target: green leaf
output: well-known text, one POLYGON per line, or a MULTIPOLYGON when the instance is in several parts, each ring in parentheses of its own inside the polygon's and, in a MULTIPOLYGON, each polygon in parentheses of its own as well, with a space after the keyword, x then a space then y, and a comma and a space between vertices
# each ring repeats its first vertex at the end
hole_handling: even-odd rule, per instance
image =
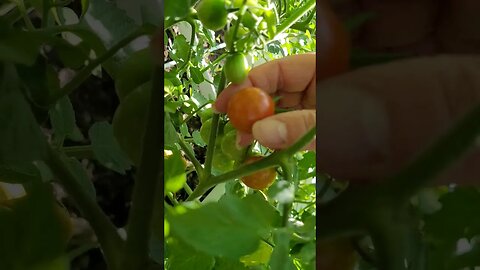
POLYGON ((263 224, 270 226, 275 227, 280 225, 281 218, 280 214, 275 207, 274 207, 259 193, 255 193, 249 195, 241 200, 248 205, 252 210, 251 215, 262 220, 256 220, 258 221, 262 221, 263 224))
POLYGON ((57 72, 54 69, 52 65, 47 62, 45 58, 39 57, 33 65, 29 66, 18 66, 17 68, 19 75, 22 79, 22 84, 27 89, 30 99, 38 106, 46 108, 56 102, 51 98, 60 91, 60 86, 57 72))
POLYGON ((81 16, 82 17, 84 16, 87 11, 89 7, 90 1, 88 0, 81 0, 82 11, 81 16))
POLYGON ((178 36, 176 36, 174 40, 173 49, 169 54, 172 58, 173 60, 177 62, 177 67, 182 66, 183 63, 188 60, 188 54, 191 49, 190 45, 187 41, 186 37, 182 35, 178 36))
POLYGON ((27 183, 33 181, 38 181, 41 179, 39 173, 34 171, 22 171, 21 169, 15 168, 11 166, 0 164, 0 182, 15 183, 27 183))
POLYGON ((195 67, 191 67, 190 70, 191 76, 193 80, 195 83, 199 84, 205 80, 203 74, 200 69, 195 67))
POLYGON ((186 182, 185 165, 180 151, 174 148, 164 151, 171 151, 171 154, 165 155, 164 160, 164 168, 167 168, 164 173, 165 193, 172 192, 176 192, 183 188, 183 186, 186 182))
POLYGON ((256 250, 261 236, 265 235, 270 229, 270 224, 266 224, 265 219, 257 214, 254 210, 251 205, 243 201, 232 196, 227 197, 223 197, 219 202, 209 203, 198 209, 190 210, 182 214, 171 214, 168 218, 171 224, 172 232, 179 236, 182 240, 186 241, 193 247, 198 250, 214 256, 222 256, 233 259, 237 259, 244 255, 249 254, 256 250))
MULTIPOLYGON (((106 48, 110 48, 129 35, 138 29, 139 27, 126 13, 126 12, 118 8, 114 2, 102 0, 90 0, 89 7, 87 11, 80 21, 80 24, 85 25, 101 39, 106 48)), ((127 47, 115 55, 113 62, 114 66, 133 51, 127 47)))
POLYGON ((217 257, 215 260, 215 267, 212 269, 217 270, 245 270, 249 269, 244 264, 237 260, 234 260, 221 257, 217 257))
POLYGON ((55 140, 57 144, 63 142, 67 135, 73 134, 76 125, 75 122, 75 113, 72 105, 68 96, 65 96, 59 100, 49 111, 50 118, 51 122, 54 132, 55 136, 55 140))
POLYGON ((26 173, 34 173, 36 170, 32 162, 36 160, 41 160, 45 157, 47 144, 45 139, 37 123, 27 102, 19 89, 17 73, 12 65, 5 65, 0 86, 0 164, 4 165, 12 166, 26 173))
POLYGON ((459 188, 442 196, 439 200, 442 206, 441 210, 425 217, 425 230, 433 239, 459 239, 463 237, 472 237, 480 234, 480 211, 480 191, 475 188, 463 187, 465 188, 459 188))
POLYGON ((41 33, 37 32, 26 32, 19 30, 16 31, 0 32, 0 61, 5 62, 9 62, 26 65, 30 65, 34 64, 39 52, 40 45, 44 42, 45 38, 41 33))
POLYGON ((195 144, 199 146, 204 147, 206 144, 203 140, 201 136, 199 131, 197 130, 195 130, 192 134, 193 139, 195 144))
POLYGON ((164 15, 166 20, 170 18, 183 18, 188 15, 190 7, 192 6, 191 0, 180 0, 176 1, 165 1, 164 4, 165 11, 164 15))
POLYGON ((169 238, 166 242, 167 242, 168 255, 168 261, 166 269, 177 270, 189 270, 193 269, 198 270, 211 270, 215 263, 214 257, 198 251, 194 249, 181 240, 173 238, 169 238))
POLYGON ((113 128, 109 123, 104 121, 95 123, 89 130, 89 136, 91 141, 94 154, 95 158, 104 166, 121 174, 125 174, 125 171, 130 169, 132 164, 128 157, 121 149, 113 134, 113 128))
POLYGON ((52 260, 62 255, 66 247, 66 242, 64 238, 64 227, 51 191, 49 185, 41 183, 37 183, 33 185, 25 185, 26 196, 0 204, 0 240, 0 268, 17 270, 28 269, 33 269, 33 266, 41 262, 52 260))

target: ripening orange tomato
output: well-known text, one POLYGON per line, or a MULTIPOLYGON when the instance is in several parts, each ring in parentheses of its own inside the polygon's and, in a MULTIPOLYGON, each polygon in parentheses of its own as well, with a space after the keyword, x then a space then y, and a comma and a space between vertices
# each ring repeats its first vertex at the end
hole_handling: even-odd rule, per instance
POLYGON ((248 133, 251 133, 253 124, 257 121, 274 114, 274 103, 272 98, 267 93, 256 87, 247 87, 234 94, 229 101, 227 108, 227 114, 231 123, 237 130, 248 133))

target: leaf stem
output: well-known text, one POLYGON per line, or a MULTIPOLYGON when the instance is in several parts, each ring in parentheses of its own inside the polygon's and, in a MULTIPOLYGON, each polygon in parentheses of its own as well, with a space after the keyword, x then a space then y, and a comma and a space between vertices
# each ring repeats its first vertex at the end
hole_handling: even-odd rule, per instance
MULTIPOLYGON (((95 68, 101 64, 106 61, 114 55, 121 49, 140 36, 146 34, 146 30, 144 28, 140 28, 136 31, 135 31, 120 41, 102 55, 97 58, 93 60, 84 68, 70 81, 65 85, 53 100, 57 100, 63 96, 67 95, 77 88, 89 77, 91 73, 95 68)), ((65 29, 68 31, 69 27, 65 29)), ((63 28, 58 29, 62 30, 63 28)))
POLYGON ((204 170, 202 166, 198 160, 195 156, 195 155, 188 146, 185 142, 183 138, 180 136, 178 136, 178 142, 185 154, 189 159, 192 163, 194 165, 195 169, 199 175, 203 175, 203 172, 204 170))
POLYGON ((277 31, 272 39, 272 40, 280 34, 288 29, 294 24, 301 19, 303 15, 304 15, 309 11, 314 8, 316 4, 316 0, 308 0, 305 4, 294 11, 292 13, 290 17, 289 17, 285 20, 277 27, 277 31))
POLYGON ((85 218, 86 218, 94 230, 106 259, 107 263, 111 269, 118 269, 120 261, 119 247, 122 247, 124 242, 116 230, 116 228, 102 211, 96 202, 82 186, 77 180, 75 176, 68 166, 65 160, 66 156, 50 147, 48 147, 48 157, 46 162, 68 193, 73 199, 77 207, 85 218))

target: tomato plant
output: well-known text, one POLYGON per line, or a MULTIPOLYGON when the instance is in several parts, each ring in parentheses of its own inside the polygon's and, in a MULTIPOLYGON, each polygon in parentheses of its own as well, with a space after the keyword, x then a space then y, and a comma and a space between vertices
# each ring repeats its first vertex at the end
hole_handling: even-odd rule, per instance
POLYGON ((162 209, 154 209, 154 200, 160 176, 163 126, 160 89, 164 81, 166 89, 173 89, 177 81, 173 78, 163 78, 162 59, 155 54, 163 48, 163 34, 161 13, 163 4, 157 1, 132 4, 101 0, 66 2, 36 1, 0 2, 0 104, 0 269, 25 270, 110 269, 114 270, 143 269, 162 266, 150 254, 150 241, 155 227, 158 236, 164 226, 151 226, 152 221, 162 209), (148 98, 143 99, 143 93, 149 94, 148 98), (110 124, 115 117, 115 128, 110 124))
POLYGON ((135 164, 139 164, 141 155, 143 137, 144 135, 147 123, 148 103, 151 96, 151 83, 146 83, 130 93, 125 98, 119 106, 116 111, 112 122, 114 134, 119 144, 135 164))
MULTIPOLYGON (((213 27, 199 8, 206 2, 200 1, 197 6, 197 15, 185 11, 183 21, 173 11, 165 32, 168 41, 164 52, 166 56, 165 75, 174 85, 164 92, 166 113, 165 122, 165 144, 178 158, 177 166, 173 162, 173 156, 168 158, 165 181, 165 219, 170 232, 166 238, 164 269, 281 269, 285 263, 292 269, 314 269, 316 256, 294 256, 289 252, 301 241, 306 244, 303 252, 313 254, 315 238, 314 230, 315 202, 313 175, 306 172, 315 168, 315 153, 300 150, 305 141, 300 141, 287 152, 273 151, 255 142, 248 146, 240 147, 237 143, 237 135, 244 125, 250 132, 254 122, 274 113, 274 103, 272 98, 262 90, 255 88, 246 89, 232 99, 230 111, 226 114, 212 113, 212 105, 221 91, 230 83, 241 83, 247 78, 250 68, 283 56, 315 51, 314 27, 315 23, 315 1, 295 1, 233 0, 224 4, 229 13, 225 23, 222 19, 213 27), (300 222, 310 220, 301 228, 311 233, 302 233, 300 226, 287 233, 293 220, 300 222), (303 21, 306 27, 301 30, 290 30, 290 24, 303 21), (261 160, 250 158, 253 162, 247 161, 247 156, 264 156, 261 160), (185 157, 188 161, 185 167, 181 166, 180 157, 185 157), (293 237, 293 231, 302 235, 302 240, 293 237), (184 261, 187 257, 200 259, 192 261, 184 261)), ((311 130, 302 140, 310 140, 315 132, 311 130)), ((172 10, 181 11, 171 4, 172 10)))
POLYGON ((252 126, 257 121, 274 114, 274 103, 272 98, 265 92, 258 88, 250 87, 241 90, 233 95, 228 104, 227 113, 232 124, 235 128, 243 132, 251 133, 252 126))

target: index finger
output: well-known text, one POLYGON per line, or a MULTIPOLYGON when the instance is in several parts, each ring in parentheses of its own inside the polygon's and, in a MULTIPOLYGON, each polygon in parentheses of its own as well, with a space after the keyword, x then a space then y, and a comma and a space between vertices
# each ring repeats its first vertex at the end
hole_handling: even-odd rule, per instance
POLYGON ((315 62, 315 53, 294 55, 268 62, 254 68, 249 72, 248 77, 242 84, 231 84, 220 93, 215 103, 215 109, 219 112, 226 112, 228 102, 231 96, 240 90, 246 87, 256 87, 261 89, 271 95, 294 94, 298 94, 297 100, 299 103, 304 95, 308 95, 308 100, 315 101, 315 62))

